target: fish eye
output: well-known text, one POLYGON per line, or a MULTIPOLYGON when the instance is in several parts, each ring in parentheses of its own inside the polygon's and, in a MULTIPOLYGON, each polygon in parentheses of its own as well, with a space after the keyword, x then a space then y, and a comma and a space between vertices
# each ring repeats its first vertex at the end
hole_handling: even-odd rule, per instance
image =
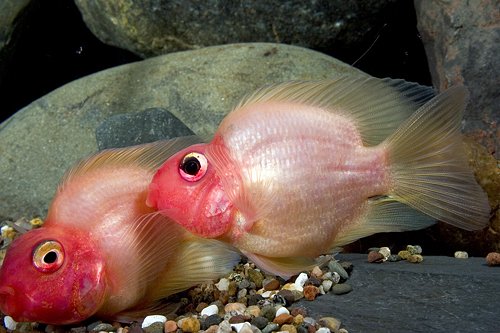
POLYGON ((179 165, 179 172, 182 178, 188 181, 193 182, 200 180, 205 174, 207 170, 208 164, 206 157, 202 153, 192 152, 185 155, 182 159, 179 165))
POLYGON ((62 246, 59 242, 52 240, 47 240, 39 243, 33 252, 32 259, 34 264, 36 268, 42 272, 54 272, 62 266, 64 259, 64 251, 62 246))

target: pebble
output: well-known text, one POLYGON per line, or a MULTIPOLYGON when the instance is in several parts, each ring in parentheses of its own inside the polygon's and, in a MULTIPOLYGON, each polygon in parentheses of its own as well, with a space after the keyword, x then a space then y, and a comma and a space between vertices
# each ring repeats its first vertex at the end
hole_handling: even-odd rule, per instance
POLYGON ((341 283, 333 286, 331 290, 334 294, 339 295, 345 294, 351 291, 352 290, 351 286, 345 283, 341 283))
POLYGON ((218 314, 219 310, 217 306, 218 305, 213 304, 204 308, 200 313, 201 316, 211 316, 215 314, 218 314))
POLYGON ((500 264, 500 253, 495 252, 491 252, 487 255, 486 260, 488 264, 493 266, 498 265, 500 264))
POLYGON ((408 256, 407 260, 410 262, 415 263, 419 263, 423 261, 423 259, 422 255, 418 254, 416 254, 408 256))
POLYGON ((252 306, 248 306, 244 313, 244 314, 249 316, 252 317, 256 317, 260 316, 260 314, 261 310, 259 306, 255 305, 250 305, 252 306))
POLYGON ((316 333, 329 333, 331 332, 329 328, 325 327, 323 327, 319 328, 317 331, 316 329, 316 333))
POLYGON ((309 325, 307 328, 308 333, 316 333, 316 329, 317 330, 315 326, 309 325))
POLYGON ((307 281, 305 283, 306 287, 308 285, 313 285, 317 287, 319 287, 321 284, 321 280, 313 275, 311 275, 307 281))
MULTIPOLYGON (((162 326, 167 320, 167 318, 165 316, 161 315, 151 315, 146 317, 145 317, 142 323, 141 327, 144 328, 145 328, 156 322, 161 322, 162 326)), ((96 328, 93 330, 99 331, 101 331, 96 328)), ((108 331, 107 329, 103 329, 104 331, 108 331)))
POLYGON ((295 316, 294 315, 293 324, 297 326, 298 326, 302 324, 303 322, 304 316, 300 314, 299 314, 295 316))
POLYGON ((422 254, 422 250, 421 246, 417 245, 414 245, 415 254, 422 254))
POLYGON ((380 263, 384 261, 384 255, 379 252, 374 251, 370 251, 367 258, 368 262, 373 263, 380 263))
POLYGON ((295 300, 295 298, 293 292, 289 290, 288 290, 283 289, 278 292, 278 295, 282 296, 286 301, 288 306, 289 305, 292 304, 295 300))
POLYGON ((303 318, 303 322, 307 324, 312 326, 316 326, 316 320, 311 317, 307 317, 307 316, 303 318))
POLYGON ((217 284, 216 285, 218 289, 218 290, 223 291, 228 291, 229 287, 229 285, 230 281, 226 278, 221 278, 217 284))
POLYGON ((303 289, 304 297, 309 300, 311 301, 315 299, 316 297, 320 292, 319 288, 315 286, 311 285, 307 286, 306 285, 303 289))
POLYGON ((247 302, 249 306, 255 305, 259 303, 259 302, 263 300, 263 299, 262 295, 256 294, 248 297, 248 302, 247 302))
POLYGON ((456 258, 463 259, 467 259, 468 257, 468 253, 464 251, 457 251, 454 253, 454 257, 456 258))
MULTIPOLYGON (((160 322, 155 322, 144 328, 142 329, 147 333, 164 333, 164 323, 160 322)), ((99 331, 102 332, 107 332, 105 331, 99 331)))
POLYGON ((289 310, 285 307, 281 306, 283 307, 279 307, 276 311, 275 317, 278 317, 279 315, 286 314, 290 314, 289 310))
POLYGON ((175 331, 179 328, 178 327, 176 322, 172 320, 169 320, 165 322, 164 327, 164 332, 166 333, 177 332, 175 331))
POLYGON ((271 291, 279 289, 280 285, 280 282, 276 279, 274 279, 265 284, 264 289, 268 291, 271 291))
POLYGON ((353 270, 354 266, 353 264, 347 261, 344 261, 340 263, 341 265, 345 270, 348 274, 351 274, 353 270))
POLYGON ((298 291, 302 291, 302 289, 301 289, 304 285, 308 278, 307 274, 303 273, 300 273, 296 280, 295 279, 294 285, 298 287, 299 287, 298 291))
POLYGON ((307 315, 306 311, 302 309, 297 307, 294 307, 290 309, 290 314, 295 317, 299 315, 301 315, 303 317, 307 317, 307 315))
POLYGON ((209 327, 214 325, 218 325, 222 322, 222 318, 221 316, 217 314, 214 314, 210 316, 209 315, 206 319, 205 317, 205 325, 209 327))
POLYGON ((143 329, 139 326, 132 326, 128 331, 128 333, 145 333, 145 330, 143 329))
MULTIPOLYGON (((108 332, 114 332, 118 329, 117 328, 112 326, 111 324, 107 323, 101 323, 97 325, 96 325, 93 330, 97 332, 105 331, 108 332)), ((162 324, 163 326, 163 323, 162 324)), ((144 326, 143 327, 144 329, 144 326)))
POLYGON ((318 322, 319 325, 327 328, 331 330, 329 331, 336 332, 340 327, 341 323, 338 319, 331 317, 322 317, 318 322))
POLYGON ((264 317, 259 316, 254 318, 253 318, 250 323, 255 326, 261 330, 265 328, 268 325, 269 321, 264 317))
POLYGON ((260 315, 266 318, 270 321, 272 321, 276 316, 276 309, 275 307, 270 305, 265 305, 267 306, 262 307, 260 313, 260 315))
POLYGON ((334 283, 330 280, 323 280, 322 283, 323 290, 326 292, 328 292, 331 288, 333 284, 334 283))
POLYGON ((198 304, 195 309, 197 311, 195 312, 201 313, 204 308, 208 307, 208 304, 206 302, 202 302, 198 304))
POLYGON ((246 305, 241 303, 228 303, 225 307, 225 312, 227 313, 231 311, 232 310, 234 310, 240 314, 243 314, 246 309, 246 305))
POLYGON ((93 331, 96 326, 102 323, 102 321, 97 321, 92 323, 86 326, 88 327, 86 328, 88 332, 93 331))
POLYGON ((192 332, 190 333, 198 332, 200 329, 200 325, 201 327, 199 320, 196 318, 190 317, 183 321, 181 327, 184 332, 192 332))
POLYGON ((406 252, 407 250, 410 254, 411 255, 417 254, 416 249, 413 247, 415 246, 409 245, 406 246, 406 252))
POLYGON ((251 318, 248 316, 241 314, 237 315, 236 315, 230 318, 229 321, 230 324, 243 323, 247 321, 250 321, 251 318))
POLYGON ((347 278, 348 280, 349 276, 347 272, 343 266, 336 260, 330 260, 328 264, 329 270, 332 272, 337 272, 340 276, 341 278, 346 280, 347 278))
POLYGON ((4 322, 5 328, 7 328, 9 330, 15 330, 17 325, 17 322, 13 320, 10 316, 5 316, 4 318, 4 322))
POLYGON ((323 274, 322 270, 317 266, 315 266, 311 272, 311 275, 316 277, 318 278, 322 276, 323 274))
POLYGON ((259 272, 251 268, 248 269, 248 274, 251 279, 253 280, 256 285, 257 288, 262 288, 262 283, 264 279, 263 275, 259 272))
POLYGON ((402 259, 399 255, 395 254, 391 254, 388 259, 388 261, 393 262, 401 261, 402 259))
POLYGON ((217 333, 230 333, 232 332, 232 328, 228 321, 225 320, 220 323, 218 328, 217 333))
POLYGON ((262 328, 262 333, 269 333, 273 331, 277 331, 278 330, 280 325, 276 323, 269 323, 263 330, 262 328))
POLYGON ((209 327, 203 332, 206 333, 217 333, 217 332, 219 328, 219 326, 217 325, 213 325, 209 327))
POLYGON ((243 323, 235 323, 231 324, 230 322, 232 329, 233 327, 236 331, 237 332, 244 332, 243 330, 246 325, 250 331, 252 333, 250 324, 246 322, 241 322, 243 323))
POLYGON ((381 249, 380 247, 379 253, 383 255, 384 259, 385 262, 391 254, 391 252, 389 248, 387 247, 382 247, 381 249))
POLYGON ((284 324, 291 324, 293 321, 293 316, 289 314, 283 313, 273 319, 273 322, 281 326, 284 324))
POLYGON ((403 251, 399 251, 398 254, 403 260, 407 260, 407 258, 411 255, 410 252, 409 252, 405 250, 403 251))
POLYGON ((280 331, 288 331, 290 333, 297 333, 297 330, 295 326, 290 324, 285 324, 281 327, 280 331))

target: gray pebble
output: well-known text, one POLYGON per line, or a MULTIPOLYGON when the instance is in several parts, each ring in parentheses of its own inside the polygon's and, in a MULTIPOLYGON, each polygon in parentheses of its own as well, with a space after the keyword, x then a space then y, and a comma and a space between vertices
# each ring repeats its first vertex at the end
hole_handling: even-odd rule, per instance
POLYGON ((340 283, 333 286, 331 290, 334 294, 339 295, 345 294, 351 291, 352 289, 350 285, 344 283, 340 283))
POLYGON ((93 330, 94 330, 94 328, 98 325, 102 323, 102 321, 98 321, 94 322, 88 325, 87 327, 87 331, 89 332, 93 330))
POLYGON ((328 264, 329 270, 332 272, 337 272, 340 276, 340 277, 344 279, 348 279, 349 277, 348 273, 346 271, 339 262, 335 260, 331 260, 328 264))
POLYGON ((372 251, 378 252, 380 249, 379 247, 372 247, 368 249, 367 252, 368 253, 372 251))
POLYGON ((279 329, 279 325, 275 323, 269 323, 263 330, 262 328, 262 333, 269 333, 273 331, 277 331, 279 329))
MULTIPOLYGON (((163 333, 164 331, 164 323, 160 322, 155 322, 150 325, 142 329, 146 332, 149 333, 163 333)), ((105 330, 103 331, 108 331, 106 330, 105 330)))
POLYGON ((304 317, 303 322, 307 324, 308 325, 310 325, 315 326, 316 324, 316 320, 314 318, 310 317, 304 317))
POLYGON ((117 330, 117 328, 108 323, 101 323, 97 325, 92 329, 97 332, 104 331, 109 332, 113 332, 117 330))
POLYGON ((265 328, 267 326, 269 322, 267 318, 261 316, 257 316, 259 317, 256 317, 251 320, 251 324, 255 326, 259 329, 261 330, 265 328))
POLYGON ((205 324, 207 327, 207 328, 213 325, 218 325, 222 322, 222 318, 221 316, 217 314, 212 314, 214 315, 208 316, 205 320, 205 324))
POLYGON ((275 317, 276 313, 276 309, 275 307, 270 305, 263 306, 260 312, 260 316, 265 317, 268 321, 272 321, 275 317))
POLYGON ((391 254, 388 258, 388 261, 392 262, 401 261, 402 259, 399 255, 395 254, 391 254))

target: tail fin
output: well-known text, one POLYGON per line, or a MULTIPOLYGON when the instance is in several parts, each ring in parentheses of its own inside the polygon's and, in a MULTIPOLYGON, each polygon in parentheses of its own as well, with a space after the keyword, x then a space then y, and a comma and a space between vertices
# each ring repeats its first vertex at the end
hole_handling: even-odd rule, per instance
POLYGON ((390 194, 396 200, 439 220, 467 230, 476 230, 485 227, 489 220, 490 208, 486 196, 476 181, 469 167, 462 143, 460 127, 463 113, 468 100, 468 91, 465 86, 461 85, 450 88, 423 105, 404 123, 382 143, 389 148, 390 154, 393 178, 392 190, 390 194))

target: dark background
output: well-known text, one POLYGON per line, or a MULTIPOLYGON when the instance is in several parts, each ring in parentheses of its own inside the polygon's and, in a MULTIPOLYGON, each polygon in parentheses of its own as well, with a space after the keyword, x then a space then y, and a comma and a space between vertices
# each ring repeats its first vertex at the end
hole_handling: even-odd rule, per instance
MULTIPOLYGON (((0 54, 0 61, 8 65, 6 71, 0 74, 0 98, 1 102, 0 122, 38 98, 71 81, 98 71, 123 64, 141 60, 137 55, 102 43, 87 29, 76 6, 72 0, 53 0, 49 1, 31 0, 29 7, 18 19, 19 23, 9 45, 11 49, 10 57, 0 54)), ((377 77, 401 78, 431 86, 431 81, 424 49, 416 28, 416 19, 412 1, 403 0, 397 3, 390 12, 386 13, 378 31, 373 31, 357 45, 347 48, 333 46, 328 50, 320 50, 377 77)))

